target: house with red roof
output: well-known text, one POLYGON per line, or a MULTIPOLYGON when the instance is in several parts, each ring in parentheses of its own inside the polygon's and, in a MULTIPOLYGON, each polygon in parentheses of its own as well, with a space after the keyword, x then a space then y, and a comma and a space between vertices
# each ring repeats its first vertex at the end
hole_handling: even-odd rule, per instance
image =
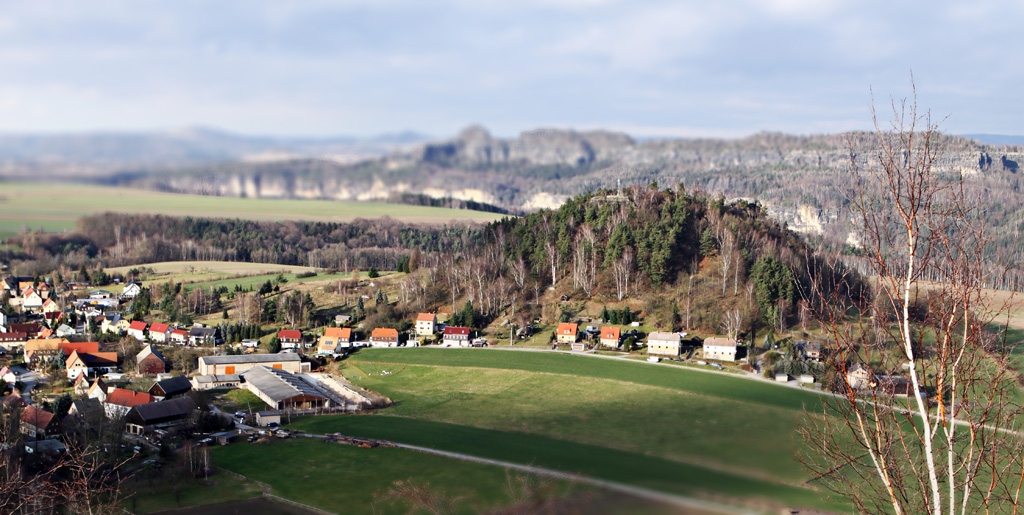
POLYGON ((277 337, 280 343, 282 348, 295 348, 301 344, 302 344, 303 337, 301 331, 292 329, 293 330, 282 330, 277 333, 277 337))
POLYGON ((181 329, 176 329, 171 331, 169 335, 169 342, 174 344, 183 345, 187 345, 189 341, 189 334, 187 330, 181 329))
POLYGON ((576 323, 569 322, 565 323, 559 323, 556 332, 556 339, 558 343, 575 343, 577 340, 577 335, 578 327, 576 323))
POLYGON ((317 352, 324 354, 332 354, 336 352, 339 347, 350 347, 352 339, 352 328, 329 327, 325 331, 324 335, 319 338, 317 352))
POLYGON ((148 336, 151 341, 158 343, 166 343, 170 334, 172 329, 168 324, 164 323, 155 322, 150 325, 148 336))
POLYGON ((54 414, 31 405, 28 405, 23 408, 20 418, 20 432, 31 438, 37 438, 41 439, 51 436, 56 435, 60 433, 60 422, 54 414))
POLYGON ((106 399, 103 403, 105 412, 108 418, 117 418, 125 416, 132 407, 157 401, 154 396, 145 392, 140 392, 119 388, 115 388, 106 395, 106 399))
POLYGON ((65 356, 70 356, 72 352, 77 351, 80 353, 95 353, 99 352, 99 342, 70 342, 65 340, 58 344, 58 347, 65 356))
POLYGON ((609 347, 616 348, 620 345, 621 333, 621 328, 614 326, 602 326, 600 332, 600 343, 605 346, 609 347))
POLYGON ((145 341, 145 331, 148 325, 145 321, 141 320, 137 320, 131 322, 128 327, 126 334, 140 341, 145 341))
POLYGON ((376 328, 372 331, 370 339, 371 346, 378 347, 395 347, 398 345, 399 337, 398 329, 382 327, 380 328, 376 328))
POLYGON ((30 286, 22 291, 22 295, 21 302, 23 309, 32 311, 41 310, 43 303, 43 299, 35 289, 30 286))
POLYGON ((447 326, 442 333, 442 345, 446 347, 468 347, 470 344, 470 337, 471 329, 467 327, 447 326))
POLYGON ((419 313, 416 318, 415 329, 417 336, 431 336, 436 332, 437 320, 436 315, 432 313, 419 313))

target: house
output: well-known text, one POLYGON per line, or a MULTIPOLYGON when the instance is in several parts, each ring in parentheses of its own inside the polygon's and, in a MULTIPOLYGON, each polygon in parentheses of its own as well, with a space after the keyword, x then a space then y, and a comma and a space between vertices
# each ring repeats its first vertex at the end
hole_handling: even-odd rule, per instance
POLYGON ((874 381, 874 374, 865 366, 858 363, 851 366, 847 369, 846 376, 847 382, 851 389, 858 390, 871 386, 874 381))
POLYGON ((4 366, 5 367, 0 368, 0 380, 2 380, 9 386, 13 386, 17 382, 18 378, 18 374, 16 373, 8 367, 4 366))
POLYGON ((43 303, 43 299, 36 291, 33 287, 30 286, 22 291, 21 304, 24 310, 35 311, 41 310, 43 303))
POLYGON ((104 402, 104 410, 108 418, 117 418, 125 416, 133 407, 144 404, 155 402, 155 398, 151 394, 144 392, 137 392, 130 390, 119 388, 115 388, 108 393, 104 402))
POLYGON ((577 333, 578 329, 577 324, 570 322, 560 323, 559 324, 556 330, 556 341, 559 343, 567 343, 569 344, 577 342, 577 333))
POLYGON ((898 376, 886 375, 877 377, 871 386, 882 393, 890 396, 912 398, 914 390, 912 382, 909 379, 898 376))
POLYGON ((168 336, 169 342, 175 344, 180 345, 184 345, 188 344, 189 338, 189 332, 182 329, 173 329, 168 336))
POLYGON ((40 309, 46 318, 51 319, 56 317, 54 315, 60 314, 62 310, 61 309, 58 303, 51 299, 48 298, 43 301, 40 309))
POLYGON ((198 409, 195 403, 190 397, 186 396, 164 401, 135 405, 126 413, 125 418, 126 429, 129 433, 138 435, 159 429, 165 431, 177 431, 189 426, 193 423, 193 416, 198 409))
POLYGON ((29 339, 36 338, 41 330, 43 329, 42 325, 38 322, 32 322, 30 323, 13 323, 9 325, 8 332, 25 333, 29 339))
POLYGON ((61 351, 59 345, 61 343, 68 343, 68 340, 50 339, 31 339, 26 342, 23 349, 26 363, 33 364, 45 363, 59 355, 61 351))
POLYGON ((419 313, 417 316, 415 326, 415 332, 417 336, 432 336, 436 331, 437 320, 435 314, 431 313, 419 313))
POLYGON ((371 332, 370 342, 371 346, 378 347, 395 347, 398 345, 399 335, 397 329, 391 328, 376 328, 371 332))
POLYGON ((797 350, 798 350, 805 360, 817 362, 820 362, 822 357, 821 350, 821 343, 817 341, 796 341, 797 350))
POLYGON ((16 348, 23 347, 28 339, 28 334, 21 332, 6 332, 4 333, 0 333, 0 346, 9 351, 16 348))
POLYGON ((89 292, 88 298, 92 300, 99 300, 110 299, 112 296, 111 292, 102 289, 98 289, 91 292, 89 292))
POLYGON ((280 353, 276 354, 257 354, 210 356, 203 356, 199 358, 197 374, 202 375, 226 375, 239 374, 255 366, 265 366, 270 368, 283 370, 294 373, 302 373, 309 372, 310 364, 302 362, 299 355, 292 353, 280 353))
POLYGON ((142 289, 141 284, 134 281, 129 281, 123 288, 122 292, 120 297, 124 299, 133 299, 140 294, 142 289))
POLYGON ((336 315, 335 317, 335 321, 336 325, 341 326, 346 324, 350 322, 351 320, 351 316, 349 315, 336 315))
POLYGON ((336 353, 338 348, 342 347, 346 348, 351 346, 352 332, 352 328, 345 328, 331 327, 326 329, 324 335, 320 337, 318 341, 317 352, 323 354, 332 354, 336 353))
POLYGON ((192 385, 188 378, 181 376, 175 376, 168 379, 162 380, 157 382, 150 388, 149 393, 155 397, 157 401, 162 401, 166 399, 172 399, 186 394, 192 389, 192 385))
POLYGON ((137 320, 130 323, 126 332, 128 336, 133 337, 141 342, 146 340, 145 332, 148 325, 145 321, 141 320, 137 320))
POLYGON ((101 378, 97 378, 87 392, 87 397, 96 399, 101 403, 105 402, 108 393, 110 389, 103 381, 101 378))
POLYGON ((116 313, 114 314, 105 314, 99 324, 101 332, 116 334, 126 333, 131 323, 116 313))
POLYGON ((80 373, 74 381, 73 384, 74 390, 74 395, 78 397, 86 396, 91 385, 85 373, 80 373))
POLYGON ((150 325, 148 337, 152 341, 158 343, 167 343, 170 334, 172 329, 168 324, 164 323, 155 322, 150 325))
POLYGON ((442 345, 446 347, 468 347, 470 344, 470 337, 471 329, 466 327, 446 326, 442 334, 442 345))
POLYGON ((600 343, 607 347, 617 348, 620 344, 621 340, 621 328, 614 326, 602 326, 600 332, 600 343))
POLYGON ((647 353, 651 355, 668 356, 679 356, 681 353, 681 338, 679 334, 674 332, 651 332, 647 338, 647 353))
POLYGON ((277 333, 277 337, 280 343, 282 348, 295 348, 300 345, 301 345, 303 338, 301 331, 297 330, 282 330, 277 333))
POLYGON ((1 309, 0 311, 0 333, 6 332, 7 318, 6 314, 1 309))
POLYGON ((239 374, 245 382, 245 387, 275 410, 313 409, 330 407, 331 401, 327 396, 299 377, 283 370, 271 368, 264 366, 256 366, 239 374))
POLYGON ((703 343, 703 357, 707 360, 713 360, 733 362, 736 360, 737 350, 737 341, 727 338, 706 338, 703 343))
POLYGON ((20 418, 20 432, 26 435, 30 438, 42 439, 59 434, 61 429, 60 422, 57 418, 54 413, 43 410, 32 405, 28 405, 23 408, 20 418))
POLYGON ((245 349, 255 350, 260 344, 260 340, 256 339, 244 339, 240 342, 245 349))
POLYGON ((75 329, 66 324, 62 324, 55 330, 54 335, 60 338, 65 338, 77 334, 75 329))
POLYGON ((66 372, 69 380, 76 378, 80 373, 84 373, 90 376, 116 371, 118 366, 118 357, 116 352, 99 352, 93 353, 83 352, 81 353, 76 350, 66 359, 66 372))
POLYGON ((100 428, 103 424, 105 420, 105 413, 102 404, 98 399, 92 398, 74 400, 67 414, 62 421, 62 425, 65 433, 73 433, 84 434, 90 430, 94 431, 100 428))
POLYGON ((220 375, 201 375, 193 376, 191 381, 192 389, 201 391, 219 388, 238 388, 240 385, 240 377, 236 374, 222 374, 220 375))
POLYGON ((158 350, 152 345, 147 345, 136 355, 137 373, 141 375, 150 375, 164 373, 166 370, 166 360, 158 350))
POLYGON ((219 328, 215 327, 192 327, 188 333, 188 340, 189 344, 194 346, 213 345, 219 345, 223 343, 220 333, 219 328))

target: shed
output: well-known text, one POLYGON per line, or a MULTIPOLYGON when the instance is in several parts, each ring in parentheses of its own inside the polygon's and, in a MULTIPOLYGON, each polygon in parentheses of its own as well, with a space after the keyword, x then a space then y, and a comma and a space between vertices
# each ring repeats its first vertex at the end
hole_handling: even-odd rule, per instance
POLYGON ((258 426, 265 427, 272 423, 280 424, 281 420, 281 412, 277 410, 266 410, 257 412, 256 417, 256 422, 258 426))
POLYGON ((183 376, 177 376, 157 382, 150 388, 149 393, 155 397, 158 401, 166 399, 170 399, 187 394, 192 388, 192 384, 189 379, 183 376))

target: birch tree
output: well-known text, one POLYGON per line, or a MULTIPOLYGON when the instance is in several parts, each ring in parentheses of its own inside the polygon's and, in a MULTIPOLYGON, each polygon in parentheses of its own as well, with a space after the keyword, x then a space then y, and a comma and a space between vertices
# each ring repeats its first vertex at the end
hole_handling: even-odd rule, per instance
MULTIPOLYGON (((938 128, 927 113, 919 113, 915 100, 893 102, 893 123, 885 128, 875 119, 875 149, 865 154, 850 141, 851 204, 873 277, 875 298, 843 303, 834 295, 814 313, 829 332, 830 365, 836 372, 835 396, 802 430, 811 450, 802 457, 818 482, 846 496, 861 513, 925 513, 930 514, 1019 513, 1024 475, 1017 376, 1006 363, 1010 349, 1005 339, 1006 304, 998 304, 981 289, 992 269, 985 248, 990 240, 979 216, 982 203, 965 197, 961 172, 940 166, 943 158, 938 128), (845 378, 853 365, 871 367, 869 387, 858 389, 845 378), (892 322, 871 323, 872 305, 888 307, 892 322)), ((858 282, 855 273, 847 271, 836 256, 828 259, 838 283, 814 287, 836 293, 858 282)))

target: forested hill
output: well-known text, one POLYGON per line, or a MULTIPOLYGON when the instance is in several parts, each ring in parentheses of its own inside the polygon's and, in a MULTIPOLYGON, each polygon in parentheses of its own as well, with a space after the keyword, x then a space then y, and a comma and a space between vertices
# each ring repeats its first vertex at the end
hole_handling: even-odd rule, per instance
POLYGON ((360 220, 350 223, 263 222, 142 215, 105 214, 84 218, 74 234, 24 234, 0 259, 11 262, 13 274, 72 277, 80 270, 172 260, 236 260, 348 270, 372 268, 412 272, 402 283, 408 310, 435 309, 469 300, 483 320, 511 312, 526 316, 545 316, 539 311, 551 305, 544 298, 549 288, 583 302, 633 303, 650 312, 662 312, 684 298, 696 301, 692 326, 718 330, 729 312, 740 324, 763 318, 780 326, 790 322, 815 299, 808 296, 813 286, 832 284, 833 269, 823 266, 803 238, 769 217, 757 204, 712 197, 683 187, 661 188, 656 183, 617 190, 600 190, 572 198, 556 210, 544 210, 522 217, 510 217, 485 226, 413 226, 387 219, 360 220))

